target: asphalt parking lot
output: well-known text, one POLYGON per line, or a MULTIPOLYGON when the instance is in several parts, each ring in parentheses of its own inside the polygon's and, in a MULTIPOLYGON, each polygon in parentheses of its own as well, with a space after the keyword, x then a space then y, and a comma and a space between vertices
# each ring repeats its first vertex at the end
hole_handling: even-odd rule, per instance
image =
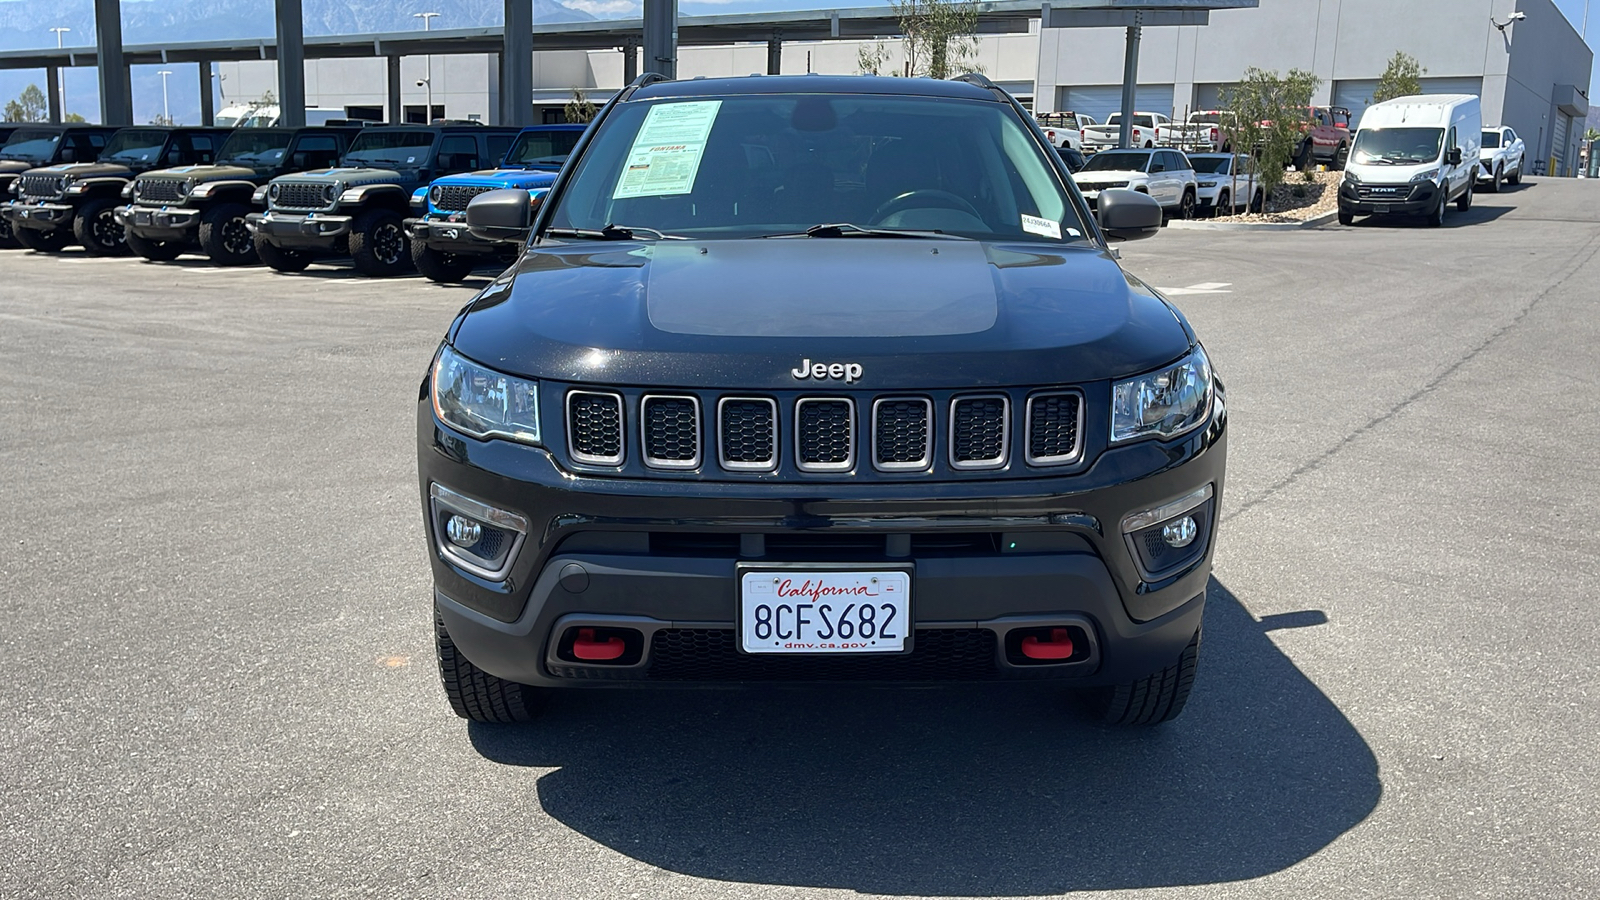
POLYGON ((1228 386, 1231 468, 1197 690, 1179 721, 1149 732, 1086 725, 1054 696, 992 689, 615 692, 564 695, 531 727, 470 726, 449 714, 437 682, 413 450, 414 399, 432 349, 471 288, 360 279, 347 269, 318 267, 301 276, 0 251, 0 616, 0 820, 0 897, 614 897, 1033 896, 1089 891, 1160 897, 1567 897, 1600 894, 1600 707, 1594 605, 1600 582, 1599 447, 1600 182, 1531 179, 1432 230, 1375 224, 1281 233, 1170 231, 1123 249, 1129 271, 1178 295, 1228 386))

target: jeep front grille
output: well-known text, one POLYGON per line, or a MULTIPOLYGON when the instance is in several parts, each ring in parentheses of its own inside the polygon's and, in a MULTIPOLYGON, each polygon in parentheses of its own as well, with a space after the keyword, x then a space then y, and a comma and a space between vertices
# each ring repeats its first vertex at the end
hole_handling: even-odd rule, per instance
POLYGON ((778 453, 777 402, 767 398, 726 397, 718 402, 718 426, 719 456, 723 468, 733 471, 768 471, 777 467, 778 453))
POLYGON ((146 204, 158 204, 178 202, 184 198, 184 181, 180 179, 145 177, 137 180, 135 196, 138 202, 146 204))
POLYGON ((441 185, 439 200, 433 204, 435 210, 445 212, 464 211, 471 200, 478 195, 496 188, 488 186, 441 185))
POLYGON ((1008 399, 1005 395, 962 396, 952 401, 950 421, 950 462, 954 468, 986 468, 1004 466, 1008 453, 1009 420, 1008 411, 1008 399))
POLYGON ((1027 463, 1035 465, 1047 465, 1065 463, 1077 458, 1081 447, 1080 436, 1082 429, 1082 397, 1075 392, 1058 392, 1034 395, 1028 398, 1026 417, 1027 463))
POLYGON ((850 400, 839 398, 801 399, 796 405, 796 431, 797 465, 803 471, 846 471, 854 467, 855 421, 854 406, 850 400))
POLYGON ((930 400, 923 398, 879 398, 873 405, 872 453, 874 466, 882 470, 919 470, 927 467, 931 459, 933 406, 930 400))
POLYGON ((54 198, 61 195, 59 176, 43 175, 21 175, 18 180, 20 193, 23 197, 44 198, 54 198))
POLYGON ((277 196, 271 200, 271 206, 275 209, 297 209, 318 210, 329 206, 324 193, 326 185, 321 183, 295 182, 282 182, 277 185, 277 196))
POLYGON ((701 462, 698 400, 692 396, 653 396, 645 396, 641 402, 642 439, 643 454, 646 464, 658 468, 697 468, 701 462))
POLYGON ((624 458, 624 444, 622 398, 618 394, 584 391, 572 391, 567 397, 569 452, 577 461, 600 465, 620 465, 624 458))

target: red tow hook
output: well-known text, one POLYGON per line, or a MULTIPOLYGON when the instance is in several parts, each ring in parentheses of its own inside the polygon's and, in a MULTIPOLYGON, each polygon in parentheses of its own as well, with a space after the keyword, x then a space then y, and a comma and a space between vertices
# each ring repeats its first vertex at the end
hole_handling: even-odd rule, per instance
POLYGON ((1036 636, 1027 636, 1022 639, 1020 648, 1023 655, 1031 659, 1046 660, 1058 660, 1070 658, 1075 648, 1067 628, 1052 628, 1048 641, 1042 641, 1036 636))
POLYGON ((625 651, 625 641, 619 637, 611 637, 604 640, 596 640, 594 628, 580 628, 572 647, 572 653, 577 659, 589 661, 607 661, 619 658, 625 651))

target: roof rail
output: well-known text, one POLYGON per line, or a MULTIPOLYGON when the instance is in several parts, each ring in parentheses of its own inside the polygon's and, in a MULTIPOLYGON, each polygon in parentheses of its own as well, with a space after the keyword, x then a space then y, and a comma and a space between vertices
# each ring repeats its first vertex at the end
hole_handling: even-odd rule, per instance
POLYGON ((968 83, 987 89, 997 94, 1000 99, 1007 101, 1011 99, 1010 95, 1003 89, 986 76, 980 73, 973 72, 960 75, 950 80, 968 83))
POLYGON ((659 73, 653 72, 647 72, 638 76, 618 93, 617 98, 624 101, 636 91, 642 87, 661 82, 667 82, 673 80, 659 73))

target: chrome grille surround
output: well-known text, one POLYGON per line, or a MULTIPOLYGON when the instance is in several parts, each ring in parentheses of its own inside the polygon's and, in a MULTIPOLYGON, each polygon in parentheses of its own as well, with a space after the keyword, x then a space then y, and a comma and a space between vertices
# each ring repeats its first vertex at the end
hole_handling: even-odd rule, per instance
POLYGON ((1074 390, 1043 391, 1029 396, 1026 401, 1025 428, 1022 437, 1025 448, 1025 458, 1028 465, 1041 466, 1066 465, 1077 461, 1083 456, 1083 433, 1085 418, 1085 402, 1081 392, 1074 390), (1075 411, 1072 432, 1072 449, 1065 453, 1034 453, 1041 442, 1035 439, 1041 433, 1036 429, 1061 428, 1059 424, 1052 424, 1045 418, 1049 413, 1039 414, 1035 408, 1042 402, 1056 401, 1064 398, 1072 398, 1075 403, 1075 411))
POLYGON ((624 400, 619 393, 585 390, 572 390, 567 393, 566 413, 567 450, 573 459, 584 463, 607 466, 620 466, 625 458, 624 400), (614 442, 614 453, 593 453, 593 441, 609 442, 600 444, 602 448, 610 447, 610 442, 614 442), (589 450, 579 450, 580 438, 589 450), (580 435, 580 427, 593 432, 580 435), (585 422, 590 419, 596 420, 592 426, 585 422))
POLYGON ((19 196, 26 198, 56 198, 63 195, 61 188, 61 176, 47 175, 22 175, 17 178, 19 196))
POLYGON ((911 471, 928 469, 932 465, 934 429, 932 401, 924 397, 906 396, 886 396, 874 399, 872 407, 871 442, 872 460, 874 467, 881 471, 911 471), (924 409, 921 424, 922 439, 920 456, 914 459, 899 459, 883 460, 884 451, 888 449, 882 433, 885 425, 883 418, 885 404, 900 405, 919 405, 924 409))
POLYGON ((277 194, 270 197, 270 208, 277 209, 322 210, 332 207, 326 198, 325 191, 330 182, 307 182, 283 181, 276 184, 277 194))
POLYGON ((678 469, 693 469, 701 466, 702 454, 700 400, 694 395, 649 394, 641 398, 639 419, 642 457, 647 465, 655 468, 678 469), (680 449, 673 449, 674 445, 681 445, 686 430, 690 447, 686 457, 680 449), (659 442, 654 434, 658 430, 675 432, 676 438, 665 435, 659 442), (685 408, 688 412, 688 422, 671 422, 666 419, 680 419, 685 408), (655 419, 658 414, 664 418, 659 422, 655 419), (666 454, 657 454, 661 450, 668 450, 666 454))
POLYGON ((138 203, 155 205, 179 202, 185 198, 185 179, 158 177, 142 177, 136 180, 134 197, 138 203))
POLYGON ((998 468, 1005 466, 1009 457, 1011 422, 1009 397, 1003 393, 960 395, 950 401, 948 459, 951 468, 966 470, 998 468), (976 433, 978 427, 987 428, 993 424, 998 426, 998 452, 993 455, 977 455, 963 447, 970 447, 975 440, 990 440, 992 436, 976 433), (998 419, 989 412, 991 402, 999 403, 998 419), (982 420, 972 421, 971 416, 982 416, 982 420), (974 410, 980 403, 984 406, 974 410))
POLYGON ((841 472, 853 469, 856 463, 856 413, 854 401, 847 397, 808 397, 797 400, 795 407, 795 465, 802 472, 841 472), (841 440, 837 432, 841 411, 844 416, 844 451, 841 457, 836 447, 822 448, 820 441, 836 444, 841 440), (836 433, 828 435, 820 434, 823 426, 836 433), (813 421, 807 425, 808 410, 813 421))
POLYGON ((439 197, 438 201, 433 203, 433 207, 436 211, 447 212, 457 212, 466 210, 467 206, 473 198, 496 188, 489 185, 438 185, 439 197))
MULTIPOLYGON (((774 398, 727 396, 719 399, 717 405, 717 440, 719 463, 724 470, 742 472, 769 472, 777 469, 779 456, 778 404, 774 398), (739 421, 737 426, 741 432, 747 429, 752 430, 751 440, 755 443, 771 447, 765 459, 735 459, 729 453, 730 435, 729 428, 734 422, 732 415, 755 412, 745 405, 765 407, 769 411, 765 422, 766 438, 760 434, 763 426, 759 418, 739 421), (734 411, 729 410, 730 403, 738 405, 734 411)), ((738 456, 756 456, 739 451, 738 456)))

